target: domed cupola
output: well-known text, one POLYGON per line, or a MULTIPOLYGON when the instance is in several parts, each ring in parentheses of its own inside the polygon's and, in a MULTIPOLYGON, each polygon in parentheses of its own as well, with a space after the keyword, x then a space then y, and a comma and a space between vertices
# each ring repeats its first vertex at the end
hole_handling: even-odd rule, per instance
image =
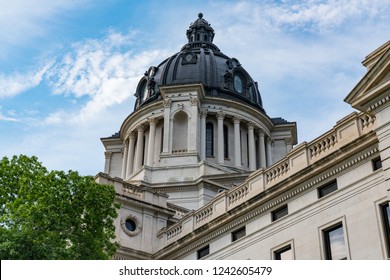
POLYGON ((137 99, 135 105, 135 110, 145 105, 155 101, 161 100, 160 87, 167 86, 197 84, 202 84, 204 88, 206 96, 231 100, 249 105, 264 113, 261 97, 257 84, 239 62, 236 58, 231 58, 222 53, 218 47, 213 42, 215 34, 213 29, 207 21, 203 18, 203 13, 198 13, 198 19, 191 23, 186 33, 188 41, 179 52, 173 55, 162 62, 156 67, 150 67, 138 84, 135 95, 137 99))
POLYGON ((220 51, 217 46, 212 43, 215 35, 214 30, 207 21, 203 18, 203 14, 199 12, 198 19, 193 23, 191 23, 189 28, 186 34, 188 39, 188 43, 182 49, 192 48, 199 47, 206 47, 215 51, 220 51))

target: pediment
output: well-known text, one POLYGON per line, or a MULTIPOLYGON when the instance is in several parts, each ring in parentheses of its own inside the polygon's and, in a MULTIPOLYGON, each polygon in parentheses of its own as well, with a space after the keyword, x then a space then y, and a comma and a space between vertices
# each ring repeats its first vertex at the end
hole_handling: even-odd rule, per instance
POLYGON ((355 109, 369 113, 372 113, 380 109, 384 106, 390 105, 390 41, 378 49, 383 49, 382 52, 374 51, 380 54, 375 62, 371 66, 368 71, 351 92, 345 99, 344 101, 352 105, 355 109))

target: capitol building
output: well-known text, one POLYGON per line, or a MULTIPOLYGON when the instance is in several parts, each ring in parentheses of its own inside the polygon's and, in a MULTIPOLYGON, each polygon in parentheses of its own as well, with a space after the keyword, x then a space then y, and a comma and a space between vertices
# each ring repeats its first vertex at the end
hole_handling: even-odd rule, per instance
POLYGON ((366 57, 363 62, 367 72, 344 100, 357 111, 336 122, 332 129, 310 142, 297 143, 297 124, 286 116, 269 116, 263 104, 258 85, 237 58, 227 56, 213 42, 215 31, 201 13, 186 31, 187 43, 176 53, 146 70, 135 90, 136 101, 133 112, 129 114, 115 134, 101 139, 105 149, 105 171, 96 175, 96 182, 113 185, 120 207, 116 221, 116 240, 120 245, 114 259, 171 259, 189 260, 204 259, 262 260, 277 259, 318 260, 327 259, 390 259, 390 40, 366 57))

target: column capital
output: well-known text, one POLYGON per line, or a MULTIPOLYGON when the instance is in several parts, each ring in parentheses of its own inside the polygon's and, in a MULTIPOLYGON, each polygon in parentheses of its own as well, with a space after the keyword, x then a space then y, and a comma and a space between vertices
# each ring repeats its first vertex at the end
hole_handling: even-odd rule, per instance
POLYGON ((273 138, 269 137, 267 137, 267 140, 266 140, 268 144, 271 144, 272 145, 274 141, 273 138))
POLYGON ((104 154, 105 154, 105 158, 107 159, 111 159, 113 152, 109 151, 105 151, 104 154))
POLYGON ((225 116, 225 113, 221 111, 217 112, 216 116, 218 120, 223 120, 225 116))
POLYGON ((170 108, 172 103, 172 100, 170 99, 165 99, 163 102, 164 109, 165 108, 170 108))
POLYGON ((260 128, 259 127, 258 132, 260 137, 264 137, 266 134, 264 130, 260 128))
POLYGON ((140 132, 144 132, 145 128, 146 128, 145 125, 141 124, 140 123, 137 127, 137 131, 140 132))
POLYGON ((200 117, 205 119, 207 117, 208 111, 206 110, 200 110, 200 117))
POLYGON ((152 117, 150 118, 148 118, 149 126, 155 126, 157 123, 158 122, 156 118, 152 117))
POLYGON ((240 124, 241 120, 240 118, 236 117, 233 118, 233 123, 236 124, 240 124))
POLYGON ((130 139, 135 139, 135 132, 134 131, 130 131, 127 136, 129 140, 130 139))
POLYGON ((249 130, 253 130, 254 128, 254 123, 250 122, 249 123, 248 121, 247 126, 249 130))
POLYGON ((293 138, 291 137, 287 137, 284 139, 286 144, 288 145, 292 145, 293 143, 293 138))

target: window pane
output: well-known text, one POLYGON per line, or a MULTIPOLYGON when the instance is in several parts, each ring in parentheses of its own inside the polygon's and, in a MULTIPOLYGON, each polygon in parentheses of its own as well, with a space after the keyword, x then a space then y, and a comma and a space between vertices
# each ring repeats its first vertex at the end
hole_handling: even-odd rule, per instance
POLYGON ((272 212, 272 221, 275 221, 287 215, 288 213, 288 209, 287 205, 284 206, 272 212))
POLYGON ((206 156, 213 156, 213 125, 211 123, 207 123, 206 126, 206 156))
POLYGON ((246 228, 244 227, 242 228, 241 228, 233 232, 232 233, 232 241, 235 241, 245 236, 246 234, 246 228))
POLYGON ((328 230, 324 231, 325 235, 326 257, 328 259, 336 260, 347 259, 346 248, 342 224, 340 224, 328 230))
POLYGON ((209 254, 209 246, 207 246, 197 251, 197 255, 198 259, 200 259, 204 257, 209 254))
POLYGON ((338 189, 337 182, 338 181, 333 181, 323 186, 318 189, 319 197, 320 198, 329 194, 337 190, 338 189))
POLYGON ((279 250, 275 251, 275 259, 278 260, 292 260, 293 258, 291 247, 290 245, 287 246, 279 250))

